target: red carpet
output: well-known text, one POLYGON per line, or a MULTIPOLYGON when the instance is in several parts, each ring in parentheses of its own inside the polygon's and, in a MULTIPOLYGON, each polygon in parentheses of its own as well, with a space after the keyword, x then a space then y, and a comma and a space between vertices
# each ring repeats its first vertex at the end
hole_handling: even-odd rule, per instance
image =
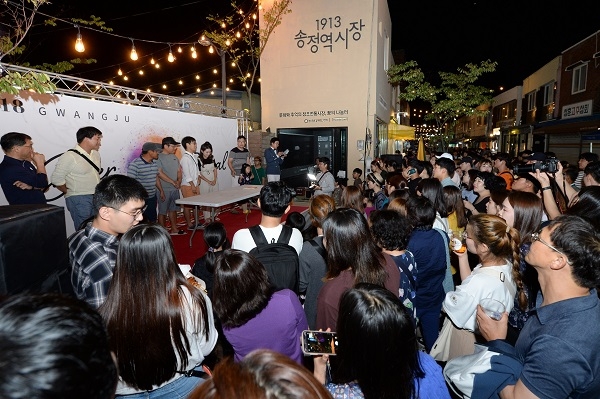
MULTIPOLYGON (((189 246, 190 236, 192 232, 188 231, 186 235, 178 236, 171 236, 174 246, 178 263, 193 265, 194 261, 205 254, 208 248, 204 242, 202 230, 197 230, 192 241, 192 247, 189 246)), ((236 231, 240 229, 249 227, 260 223, 261 215, 260 210, 253 209, 248 218, 248 222, 246 223, 244 214, 233 214, 227 211, 217 215, 225 226, 229 240, 231 241, 236 231)), ((307 206, 292 206, 290 212, 302 212, 306 210, 307 206)), ((285 221, 285 214, 282 220, 285 221)))

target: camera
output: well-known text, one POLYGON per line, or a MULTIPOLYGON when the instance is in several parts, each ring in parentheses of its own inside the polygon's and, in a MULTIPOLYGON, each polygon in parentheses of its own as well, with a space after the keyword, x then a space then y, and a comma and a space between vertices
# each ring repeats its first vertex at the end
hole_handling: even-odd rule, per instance
POLYGON ((516 175, 524 173, 533 172, 539 169, 541 172, 556 173, 558 170, 558 165, 560 161, 556 158, 549 158, 544 161, 538 161, 532 164, 522 165, 515 165, 512 172, 516 175))

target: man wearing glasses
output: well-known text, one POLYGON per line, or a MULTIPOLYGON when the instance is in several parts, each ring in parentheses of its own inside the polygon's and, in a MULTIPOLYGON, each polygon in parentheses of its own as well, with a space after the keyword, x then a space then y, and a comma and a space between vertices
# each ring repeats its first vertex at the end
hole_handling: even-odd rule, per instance
POLYGON ((98 308, 105 300, 111 281, 116 260, 119 241, 119 237, 142 220, 147 193, 143 186, 136 180, 130 177, 122 175, 110 175, 100 181, 96 187, 93 197, 93 220, 87 224, 69 238, 69 257, 72 268, 71 280, 75 294, 94 308, 98 308))
POLYGON ((44 193, 48 184, 48 180, 45 167, 45 158, 43 154, 34 152, 31 137, 25 134, 16 132, 11 132, 2 136, 0 140, 0 145, 5 153, 5 157, 0 165, 0 184, 7 200, 10 205, 25 204, 46 204, 46 199, 44 193))
POLYGON ((564 215, 553 220, 539 232, 532 235, 532 244, 525 260, 536 269, 541 289, 537 302, 537 308, 525 324, 514 347, 503 341, 507 333, 507 312, 499 321, 491 320, 479 306, 477 313, 477 321, 483 337, 488 339, 491 349, 516 356, 522 364, 522 370, 515 374, 519 378, 501 387, 500 398, 597 398, 600 391, 600 328, 600 301, 595 287, 600 286, 600 269, 597 264, 600 257, 600 234, 587 222, 578 216, 564 215))

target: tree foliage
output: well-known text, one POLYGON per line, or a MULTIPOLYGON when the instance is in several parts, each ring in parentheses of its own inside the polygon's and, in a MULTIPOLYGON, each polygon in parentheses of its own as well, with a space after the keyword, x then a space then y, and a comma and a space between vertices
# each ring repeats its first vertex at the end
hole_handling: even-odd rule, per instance
POLYGON ((489 111, 478 109, 479 105, 488 104, 492 101, 492 91, 486 87, 475 84, 483 74, 494 72, 498 63, 487 60, 476 64, 469 63, 463 67, 457 68, 457 72, 438 72, 441 83, 437 86, 427 81, 424 74, 418 65, 416 61, 410 61, 390 67, 388 71, 388 81, 393 85, 400 85, 399 99, 409 102, 421 100, 431 105, 431 112, 424 118, 434 121, 439 131, 445 130, 446 135, 454 126, 454 122, 462 116, 475 115, 484 115, 489 111))
POLYGON ((202 34, 218 47, 220 51, 224 51, 235 64, 239 74, 236 78, 243 83, 248 95, 251 109, 252 91, 259 69, 260 59, 274 30, 281 24, 284 16, 292 12, 290 8, 292 0, 275 0, 270 8, 262 10, 263 27, 259 27, 256 13, 248 16, 235 2, 231 3, 235 13, 222 18, 217 15, 211 15, 206 18, 224 28, 214 31, 207 31, 202 34), (230 28, 240 26, 240 30, 230 28))
MULTIPOLYGON (((26 47, 22 43, 32 26, 39 7, 51 3, 47 0, 0 0, 3 5, 0 15, 5 22, 4 28, 0 33, 0 91, 13 94, 18 94, 19 90, 30 90, 40 93, 53 92, 57 88, 46 73, 29 72, 24 74, 3 70, 1 63, 4 57, 24 54, 26 47)), ((26 62, 20 66, 56 73, 64 73, 71 70, 78 64, 86 64, 95 63, 96 59, 82 59, 78 58, 67 61, 62 61, 55 64, 43 63, 39 65, 32 65, 26 62)), ((91 26, 108 32, 112 31, 100 18, 92 15, 89 20, 72 18, 71 22, 84 26, 91 26)), ((44 25, 56 26, 56 18, 50 18, 44 21, 44 25)))

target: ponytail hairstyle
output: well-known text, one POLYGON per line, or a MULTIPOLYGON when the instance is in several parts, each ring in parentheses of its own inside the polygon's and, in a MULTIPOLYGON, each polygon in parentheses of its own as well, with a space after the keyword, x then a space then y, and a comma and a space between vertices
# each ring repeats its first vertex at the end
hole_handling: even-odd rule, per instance
POLYGON ((208 250, 205 256, 205 267, 210 273, 214 273, 217 251, 218 248, 222 248, 222 250, 229 249, 230 245, 225 227, 222 222, 211 222, 205 227, 203 237, 204 241, 208 248, 208 250))
POLYGON ((518 230, 507 225, 506 221, 498 216, 485 214, 479 214, 471 217, 469 223, 472 229, 473 239, 480 243, 485 244, 489 249, 490 253, 497 257, 506 259, 512 263, 512 277, 519 290, 518 302, 521 309, 526 309, 527 305, 527 298, 525 292, 523 280, 520 271, 520 235, 518 230))

